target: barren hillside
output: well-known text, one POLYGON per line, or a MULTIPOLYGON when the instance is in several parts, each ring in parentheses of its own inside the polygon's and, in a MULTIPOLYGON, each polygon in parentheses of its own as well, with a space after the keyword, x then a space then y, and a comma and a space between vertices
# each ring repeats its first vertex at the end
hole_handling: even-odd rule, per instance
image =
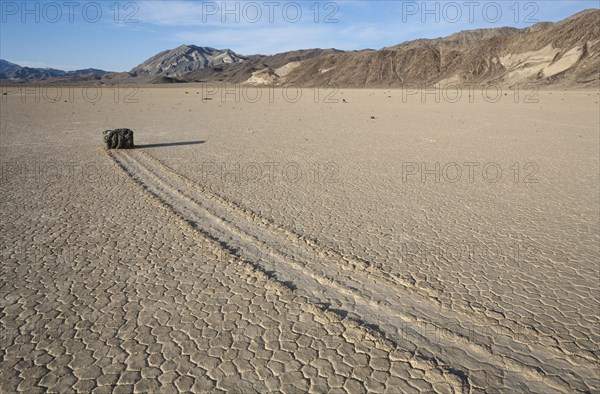
POLYGON ((305 61, 288 74, 278 79, 279 84, 289 83, 313 86, 320 85, 332 85, 358 87, 385 87, 400 86, 406 83, 500 83, 506 85, 533 82, 544 84, 559 84, 571 86, 597 86, 599 82, 600 58, 600 10, 591 10, 554 24, 545 23, 520 30, 507 28, 478 30, 458 33, 443 39, 413 41, 382 50, 332 54, 305 61))

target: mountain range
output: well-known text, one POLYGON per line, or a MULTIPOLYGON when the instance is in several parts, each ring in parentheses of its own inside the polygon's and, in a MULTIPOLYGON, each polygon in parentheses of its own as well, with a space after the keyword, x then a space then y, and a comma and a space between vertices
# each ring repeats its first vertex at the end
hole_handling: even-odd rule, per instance
POLYGON ((292 51, 268 56, 262 55, 243 56, 229 49, 218 49, 193 45, 182 45, 174 49, 163 51, 143 62, 128 72, 114 73, 91 69, 68 72, 59 70, 22 67, 5 61, 0 61, 0 78, 36 80, 44 78, 76 81, 94 79, 110 83, 124 80, 145 83, 198 82, 223 82, 262 86, 319 86, 332 85, 342 87, 399 87, 409 83, 444 84, 462 85, 471 83, 512 85, 531 83, 572 87, 600 86, 600 9, 591 9, 579 13, 559 22, 543 22, 524 29, 505 27, 462 31, 449 36, 435 39, 417 39, 377 50, 344 51, 333 49, 309 49, 292 51))
POLYGON ((36 68, 23 66, 0 59, 0 80, 13 79, 46 79, 50 78, 68 76, 72 77, 92 75, 104 75, 112 72, 91 68, 78 70, 68 71, 50 68, 36 68))

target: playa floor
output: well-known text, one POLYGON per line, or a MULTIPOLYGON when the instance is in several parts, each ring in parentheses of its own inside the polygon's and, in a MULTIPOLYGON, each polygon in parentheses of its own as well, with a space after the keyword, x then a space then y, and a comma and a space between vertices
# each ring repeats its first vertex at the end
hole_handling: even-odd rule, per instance
POLYGON ((0 147, 1 161, 0 392, 173 392, 389 392, 592 392, 600 390, 598 371, 600 334, 599 295, 600 146, 598 93, 594 91, 472 91, 452 92, 387 90, 263 89, 188 84, 176 86, 61 87, 4 88, 0 110, 0 147), (136 150, 104 151, 100 132, 119 127, 134 129, 136 150))

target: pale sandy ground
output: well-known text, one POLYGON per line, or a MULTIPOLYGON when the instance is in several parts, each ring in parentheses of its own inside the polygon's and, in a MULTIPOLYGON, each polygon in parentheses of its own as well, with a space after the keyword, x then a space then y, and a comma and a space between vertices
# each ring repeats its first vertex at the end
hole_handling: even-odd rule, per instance
POLYGON ((257 91, 247 90, 244 96, 209 94, 202 85, 143 87, 126 101, 133 90, 104 88, 97 104, 84 100, 80 88, 51 102, 52 91, 34 90, 26 94, 5 89, 0 111, 2 272, 0 286, 0 391, 174 392, 392 392, 599 392, 599 371, 599 99, 597 91, 545 91, 526 101, 531 92, 501 94, 499 102, 490 102, 482 92, 464 92, 460 102, 406 94, 397 90, 343 90, 339 92, 304 90, 300 101, 285 100, 282 90, 264 90, 256 103, 247 102, 257 91), (139 150, 108 153, 101 148, 101 130, 118 127, 133 128, 139 150), (441 173, 421 177, 420 169, 435 169, 438 164, 441 173))

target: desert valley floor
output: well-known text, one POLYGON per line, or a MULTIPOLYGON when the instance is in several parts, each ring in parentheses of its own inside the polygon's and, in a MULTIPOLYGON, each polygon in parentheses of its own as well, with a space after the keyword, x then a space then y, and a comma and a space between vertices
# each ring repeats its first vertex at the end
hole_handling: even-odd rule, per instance
POLYGON ((104 87, 100 92, 64 87, 59 98, 54 90, 4 88, 0 112, 1 163, 0 392, 174 392, 389 392, 599 392, 599 363, 599 97, 596 91, 493 92, 465 91, 457 102, 454 92, 410 92, 386 89, 325 91, 272 89, 218 92, 198 84, 161 87, 104 87), (134 129, 136 150, 105 151, 101 131, 121 127, 134 129))

